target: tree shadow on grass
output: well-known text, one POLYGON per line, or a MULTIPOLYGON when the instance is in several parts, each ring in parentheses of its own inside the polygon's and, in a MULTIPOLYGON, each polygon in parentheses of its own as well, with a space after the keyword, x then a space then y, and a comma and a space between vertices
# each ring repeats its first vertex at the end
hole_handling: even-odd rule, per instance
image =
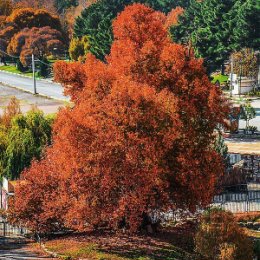
POLYGON ((56 238, 51 238, 50 242, 53 241, 53 245, 57 247, 57 245, 62 245, 64 250, 68 252, 75 249, 82 253, 82 258, 83 258, 89 255, 91 259, 99 259, 120 260, 124 259, 137 260, 188 260, 194 259, 194 247, 193 243, 194 231, 195 230, 194 226, 184 226, 186 225, 178 227, 168 227, 163 229, 158 233, 151 235, 140 235, 142 234, 135 235, 125 234, 102 230, 103 231, 91 231, 83 233, 76 233, 70 234, 56 238), (81 252, 86 252, 85 254, 81 252))
POLYGON ((173 246, 155 247, 152 245, 153 249, 142 250, 126 248, 119 248, 106 250, 102 249, 99 249, 99 252, 111 254, 116 255, 119 257, 136 260, 142 259, 157 260, 186 260, 193 259, 193 256, 190 254, 173 246))
POLYGON ((159 233, 152 236, 147 236, 121 237, 119 242, 115 243, 105 246, 104 244, 99 247, 99 251, 103 253, 115 254, 117 256, 135 260, 139 259, 160 260, 168 260, 181 259, 185 260, 194 259, 193 250, 194 250, 193 239, 193 227, 181 227, 170 229, 168 228, 163 230, 159 233))

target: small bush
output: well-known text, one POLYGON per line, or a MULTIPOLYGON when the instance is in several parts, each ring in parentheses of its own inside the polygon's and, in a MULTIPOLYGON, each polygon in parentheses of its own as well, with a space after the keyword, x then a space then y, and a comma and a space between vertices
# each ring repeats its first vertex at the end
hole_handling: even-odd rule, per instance
POLYGON ((249 126, 247 129, 247 130, 252 132, 253 133, 257 131, 258 130, 256 126, 249 126))
POLYGON ((48 62, 47 58, 43 58, 40 62, 39 65, 40 69, 39 74, 39 76, 41 76, 45 78, 48 77, 49 73, 50 75, 50 71, 49 60, 48 62))
POLYGON ((259 258, 260 260, 260 241, 258 240, 257 239, 254 243, 254 253, 258 260, 259 258))
POLYGON ((244 232, 239 226, 235 220, 233 214, 219 209, 213 209, 206 212, 201 218, 201 222, 195 237, 195 242, 196 250, 200 255, 206 259, 211 260, 215 259, 218 260, 252 260, 253 256, 253 247, 252 243, 248 238, 244 232))
POLYGON ((19 59, 16 64, 17 69, 21 72, 25 72, 27 69, 22 63, 19 59))
POLYGON ((220 251, 219 260, 235 260, 235 258, 236 246, 232 244, 225 243, 221 245, 220 246, 220 251))

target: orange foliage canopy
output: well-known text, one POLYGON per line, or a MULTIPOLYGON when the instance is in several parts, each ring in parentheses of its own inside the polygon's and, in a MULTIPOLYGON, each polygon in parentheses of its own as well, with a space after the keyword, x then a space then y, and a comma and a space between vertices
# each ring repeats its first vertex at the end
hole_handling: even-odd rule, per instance
POLYGON ((172 10, 167 16, 166 25, 165 23, 166 28, 170 28, 172 26, 176 26, 178 24, 178 20, 180 16, 184 13, 185 10, 181 7, 175 7, 177 8, 173 9, 172 10))
POLYGON ((7 22, 9 23, 13 23, 15 24, 17 28, 21 29, 26 28, 50 26, 52 28, 61 31, 61 24, 59 18, 56 16, 54 16, 47 11, 43 9, 23 8, 19 9, 17 9, 13 11, 11 15, 7 18, 7 22))
POLYGON ((200 221, 200 225, 198 229, 197 233, 195 237, 195 241, 196 251, 205 259, 235 260, 251 260, 253 257, 253 250, 252 246, 253 244, 245 233, 245 232, 238 224, 231 212, 226 212, 222 210, 218 209, 213 209, 210 211, 206 211, 202 217, 200 221))
POLYGON ((75 104, 74 108, 66 108, 59 113, 54 127, 53 144, 42 161, 36 163, 23 174, 23 179, 29 181, 17 189, 13 215, 16 220, 27 222, 34 230, 42 231, 55 228, 49 223, 55 223, 81 230, 89 226, 96 227, 102 225, 116 228, 123 224, 132 231, 136 231, 140 226, 143 217, 147 214, 151 215, 178 208, 195 210, 197 206, 205 206, 210 202, 214 192, 216 180, 223 172, 222 160, 212 147, 213 132, 217 125, 224 123, 227 107, 218 89, 210 83, 200 60, 196 59, 185 47, 171 42, 164 25, 166 17, 162 14, 140 4, 135 4, 126 8, 113 23, 115 41, 105 64, 89 54, 85 64, 60 62, 55 65, 55 79, 64 84, 65 92, 75 104), (38 212, 45 212, 43 217, 39 218, 38 212), (54 220, 59 214, 59 221, 54 220), (45 195, 39 195, 41 190, 45 195))
POLYGON ((52 13, 55 14, 56 12, 54 5, 54 1, 48 0, 20 0, 20 1, 16 3, 15 8, 17 9, 26 8, 43 9, 47 10, 47 11, 52 13))
POLYGON ((7 48, 7 52, 12 55, 20 56, 20 59, 25 66, 29 65, 31 61, 31 56, 33 52, 37 57, 42 57, 47 54, 55 53, 55 48, 61 52, 64 48, 63 38, 62 33, 48 26, 39 28, 35 27, 30 29, 26 28, 22 30, 13 36, 7 48))
MULTIPOLYGON (((23 34, 25 29, 26 30, 32 29, 32 33, 36 33, 34 28, 42 28, 49 27, 53 30, 57 30, 63 34, 60 21, 58 17, 53 15, 45 10, 43 9, 38 9, 36 10, 32 8, 21 8, 13 10, 10 15, 5 18, 2 25, 0 29, 0 34, 1 44, 0 49, 7 53, 7 47, 13 38, 18 34, 20 34, 16 37, 23 41, 17 44, 21 46, 24 42, 19 35, 23 34)), ((14 38, 13 41, 17 41, 14 38)), ((14 53, 11 50, 10 53, 14 53)))

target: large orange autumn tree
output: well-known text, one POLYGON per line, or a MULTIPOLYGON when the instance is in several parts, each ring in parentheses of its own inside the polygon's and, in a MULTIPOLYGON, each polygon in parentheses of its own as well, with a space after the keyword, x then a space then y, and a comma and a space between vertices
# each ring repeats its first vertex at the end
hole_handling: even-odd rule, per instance
POLYGON ((124 226, 132 231, 138 230, 145 216, 180 208, 194 211, 197 206, 202 207, 210 203, 214 193, 216 181, 223 171, 222 159, 215 151, 212 144, 214 137, 213 133, 218 124, 223 124, 227 113, 227 106, 218 89, 210 83, 202 64, 202 60, 195 59, 192 51, 183 46, 171 42, 164 27, 166 16, 140 4, 135 4, 126 8, 113 23, 115 40, 110 54, 104 63, 89 54, 85 64, 60 62, 56 64, 56 80, 64 84, 65 91, 76 105, 72 108, 66 108, 59 113, 54 127, 53 144, 42 161, 34 163, 32 167, 23 173, 23 181, 16 191, 13 213, 13 217, 38 231, 52 230, 64 226, 81 230, 90 227, 107 226, 113 228, 124 226))

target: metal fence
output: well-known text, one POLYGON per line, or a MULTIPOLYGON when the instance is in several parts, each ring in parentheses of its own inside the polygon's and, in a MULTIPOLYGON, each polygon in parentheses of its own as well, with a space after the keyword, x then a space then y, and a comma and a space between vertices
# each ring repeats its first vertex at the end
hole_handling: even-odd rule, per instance
POLYGON ((14 226, 11 225, 6 222, 2 222, 4 221, 0 222, 0 236, 7 237, 14 237, 23 236, 29 233, 29 232, 26 228, 14 226))
POLYGON ((237 193, 226 193, 219 195, 215 196, 212 205, 214 207, 219 207, 225 210, 231 211, 233 213, 240 213, 249 212, 260 211, 260 190, 256 191, 252 191, 237 193))
POLYGON ((23 236, 29 233, 29 230, 23 227, 14 226, 8 223, 6 219, 2 217, 0 217, 0 236, 5 237, 12 237, 23 236))

